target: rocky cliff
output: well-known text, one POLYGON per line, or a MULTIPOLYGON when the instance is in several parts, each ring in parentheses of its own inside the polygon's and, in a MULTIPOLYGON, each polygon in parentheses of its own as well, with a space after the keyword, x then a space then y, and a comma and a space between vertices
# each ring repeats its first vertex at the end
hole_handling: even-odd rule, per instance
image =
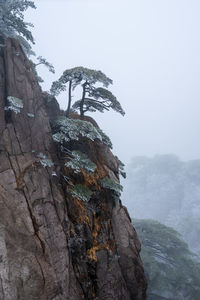
MULTIPOLYGON (((146 299, 146 282, 139 254, 140 250, 140 243, 130 221, 126 208, 114 198, 112 191, 99 186, 99 180, 106 177, 118 179, 118 162, 107 147, 98 141, 92 142, 85 138, 79 140, 66 143, 65 147, 68 151, 79 150, 87 154, 97 167, 92 177, 82 170, 78 175, 66 166, 67 154, 52 140, 52 129, 49 123, 60 113, 58 105, 54 102, 53 108, 48 105, 48 95, 42 92, 35 78, 28 60, 25 56, 19 44, 14 40, 8 38, 6 47, 0 48, 0 300, 28 300, 39 299, 43 300, 116 299, 146 299), (87 202, 72 196, 71 187, 75 183, 80 183, 92 190, 91 199, 87 202)), ((87 119, 96 126, 95 122, 87 119)))

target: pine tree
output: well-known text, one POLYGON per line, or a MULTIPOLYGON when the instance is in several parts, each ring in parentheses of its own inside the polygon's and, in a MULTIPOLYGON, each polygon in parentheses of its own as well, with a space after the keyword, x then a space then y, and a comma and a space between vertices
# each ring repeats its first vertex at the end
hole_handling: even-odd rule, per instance
MULTIPOLYGON (((30 30, 29 31, 29 27, 33 27, 33 25, 24 21, 24 13, 29 7, 36 8, 34 2, 30 0, 0 0, 0 46, 5 46, 5 39, 8 37, 14 38, 18 40, 27 56, 36 55, 32 49, 31 44, 34 44, 34 39, 30 30)), ((37 73, 36 67, 41 64, 47 67, 50 72, 55 73, 54 68, 44 57, 38 56, 37 58, 38 62, 36 63, 29 59, 31 67, 38 81, 39 82, 43 82, 42 78, 37 73)))
POLYGON ((12 37, 18 39, 20 43, 25 50, 27 54, 31 54, 33 53, 31 49, 30 43, 34 43, 34 39, 31 32, 28 28, 34 26, 30 23, 28 23, 24 21, 24 14, 23 14, 29 7, 34 8, 36 8, 33 1, 27 0, 0 0, 0 33, 1 43, 4 43, 6 37, 12 37))
POLYGON ((55 72, 55 70, 52 64, 47 61, 46 59, 41 56, 37 57, 37 63, 33 62, 30 58, 29 60, 32 70, 35 75, 36 79, 37 77, 38 82, 44 82, 44 80, 38 75, 37 68, 39 65, 43 65, 44 66, 48 68, 46 69, 50 70, 48 71, 54 74, 55 72))
POLYGON ((173 229, 153 220, 145 220, 133 219, 132 221, 133 225, 136 230, 142 245, 141 257, 143 262, 148 282, 147 298, 150 300, 160 299, 171 300, 196 300, 200 299, 200 264, 197 260, 197 257, 191 252, 179 233, 173 229))
POLYGON ((104 88, 96 87, 95 88, 95 84, 99 83, 106 87, 112 84, 112 80, 100 71, 90 69, 82 67, 77 67, 64 71, 63 74, 57 81, 53 82, 51 89, 51 93, 55 96, 60 94, 60 92, 65 91, 68 83, 68 100, 67 115, 68 117, 71 108, 72 96, 72 92, 78 85, 82 85, 82 95, 81 100, 76 101, 73 106, 74 110, 80 109, 80 115, 83 116, 85 112, 90 111, 98 111, 102 112, 111 108, 123 115, 125 114, 120 104, 117 100, 115 96, 108 90, 104 88))
POLYGON ((110 108, 123 115, 125 114, 120 104, 117 100, 117 99, 110 91, 106 89, 101 87, 97 88, 92 87, 88 92, 88 97, 84 98, 84 103, 82 99, 75 102, 73 106, 72 106, 74 110, 80 109, 82 104, 82 107, 83 113, 88 112, 86 111, 93 112, 97 111, 104 112, 104 110, 110 111, 109 110, 110 108))

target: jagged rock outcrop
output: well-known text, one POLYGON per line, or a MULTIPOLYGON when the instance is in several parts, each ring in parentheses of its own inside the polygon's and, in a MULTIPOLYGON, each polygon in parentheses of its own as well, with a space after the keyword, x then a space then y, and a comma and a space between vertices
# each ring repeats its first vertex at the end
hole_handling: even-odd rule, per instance
MULTIPOLYGON (((146 284, 142 263, 139 256, 140 246, 136 233, 131 225, 127 211, 120 203, 116 204, 110 191, 98 187, 98 179, 107 176, 118 178, 118 169, 117 160, 106 146, 96 142, 92 143, 85 140, 69 143, 70 150, 85 150, 97 166, 94 177, 90 178, 84 173, 74 176, 63 164, 63 154, 52 139, 52 132, 49 120, 53 118, 53 114, 46 106, 45 95, 41 90, 34 76, 29 63, 17 41, 8 38, 6 47, 0 48, 0 300, 30 300, 39 299, 43 300, 116 299, 145 299, 146 284), (62 179, 65 175, 80 182, 85 182, 91 186, 94 192, 90 201, 85 203, 71 196, 67 183, 62 179), (17 97, 23 101, 23 109, 17 114, 8 108, 8 96, 17 97), (46 167, 41 162, 41 157, 45 157, 54 163, 46 167)), ((59 107, 54 105, 54 114, 59 114, 59 107)))

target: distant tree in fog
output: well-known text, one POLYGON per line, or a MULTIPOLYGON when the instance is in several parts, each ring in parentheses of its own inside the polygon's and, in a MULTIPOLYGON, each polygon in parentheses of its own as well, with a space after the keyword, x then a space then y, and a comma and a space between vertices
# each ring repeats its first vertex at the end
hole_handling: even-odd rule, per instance
POLYGON ((141 257, 144 265, 144 267, 148 282, 147 299, 150 300, 163 300, 161 299, 170 300, 200 300, 200 264, 196 259, 195 255, 190 252, 186 243, 182 239, 179 233, 171 228, 152 220, 141 220, 133 219, 132 221, 133 225, 137 232, 142 245, 141 257))

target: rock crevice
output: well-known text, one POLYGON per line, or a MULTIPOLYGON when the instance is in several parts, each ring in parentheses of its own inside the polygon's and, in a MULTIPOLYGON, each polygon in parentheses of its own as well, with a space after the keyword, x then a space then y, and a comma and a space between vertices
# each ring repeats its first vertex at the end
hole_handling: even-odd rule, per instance
MULTIPOLYGON (((63 164, 62 154, 53 140, 50 121, 53 117, 52 110, 47 107, 47 94, 43 93, 34 76, 29 62, 17 41, 9 38, 5 47, 0 49, 0 299, 13 300, 19 299, 24 300, 40 300, 119 299, 145 299, 146 283, 142 263, 139 256, 140 246, 138 239, 127 214, 121 203, 116 204, 110 191, 97 188, 97 178, 108 176, 118 178, 117 161, 108 148, 96 142, 92 143, 85 140, 70 144, 70 150, 80 150, 87 149, 89 155, 97 165, 96 180, 87 183, 90 178, 83 173, 76 178, 80 182, 84 182, 92 187, 95 194, 87 204, 82 201, 72 197, 63 176, 74 176, 63 164), (6 109, 8 96, 19 98, 23 103, 23 107, 19 113, 6 109), (41 162, 41 154, 50 160, 53 165, 45 167, 41 162)), ((55 114, 63 114, 56 103, 55 114)))

